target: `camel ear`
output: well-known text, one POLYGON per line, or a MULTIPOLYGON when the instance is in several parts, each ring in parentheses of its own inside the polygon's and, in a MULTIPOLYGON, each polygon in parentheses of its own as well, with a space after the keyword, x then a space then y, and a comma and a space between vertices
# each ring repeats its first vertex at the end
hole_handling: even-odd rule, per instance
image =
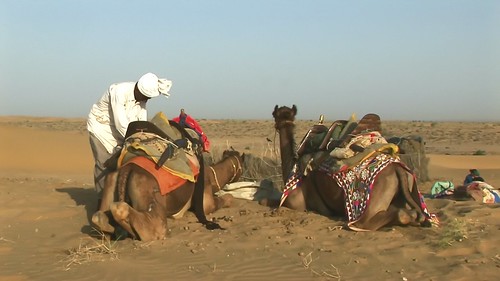
POLYGON ((278 110, 278 105, 275 105, 275 107, 272 114, 274 118, 275 116, 276 118, 276 113, 278 110))
POLYGON ((297 113, 297 108, 295 104, 292 106, 292 110, 295 116, 297 113))
POLYGON ((241 156, 242 161, 243 163, 245 158, 245 154, 244 152, 241 156))

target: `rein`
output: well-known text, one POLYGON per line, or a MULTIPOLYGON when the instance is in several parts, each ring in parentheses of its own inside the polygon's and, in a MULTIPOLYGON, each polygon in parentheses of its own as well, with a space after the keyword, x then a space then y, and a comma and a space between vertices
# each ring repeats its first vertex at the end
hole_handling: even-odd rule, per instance
MULTIPOLYGON (((229 158, 229 162, 230 160, 233 168, 233 175, 229 182, 231 182, 235 179, 238 174, 238 172, 242 171, 241 163, 240 162, 237 156, 230 156, 229 158), (235 158, 238 165, 238 167, 236 167, 236 166, 232 160, 230 158, 235 158)), ((217 178, 217 175, 215 169, 212 167, 214 166, 209 166, 211 170, 213 173, 216 184, 218 188, 218 190, 221 190, 221 187, 217 178)))

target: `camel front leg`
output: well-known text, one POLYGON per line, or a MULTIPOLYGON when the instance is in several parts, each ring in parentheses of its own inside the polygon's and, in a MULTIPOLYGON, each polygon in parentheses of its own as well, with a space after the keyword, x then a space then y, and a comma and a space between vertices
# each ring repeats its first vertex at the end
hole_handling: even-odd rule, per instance
POLYGON ((284 202, 282 206, 293 210, 301 211, 305 211, 307 210, 304 192, 303 190, 304 186, 302 186, 302 187, 292 191, 287 197, 284 202))
POLYGON ((120 202, 111 204, 111 212, 114 218, 125 230, 131 234, 134 239, 139 239, 143 241, 161 240, 167 238, 167 227, 166 218, 164 218, 159 214, 160 210, 153 205, 149 208, 151 210, 139 212, 126 203, 124 202, 120 202))
POLYGON ((115 202, 110 205, 110 210, 113 217, 116 222, 122 227, 135 239, 137 239, 137 237, 133 229, 130 224, 129 219, 129 212, 132 208, 126 203, 124 202, 115 202))
POLYGON ((387 210, 377 212, 376 214, 372 215, 363 214, 359 220, 351 224, 349 224, 349 228, 353 230, 360 231, 374 231, 379 229, 394 222, 399 220, 399 216, 405 214, 400 213, 400 209, 390 205, 387 210))
POLYGON ((109 211, 111 203, 113 202, 115 193, 118 175, 118 172, 113 172, 106 175, 105 181, 105 185, 103 191, 102 198, 98 207, 98 212, 94 213, 91 220, 94 225, 100 230, 106 233, 115 233, 115 228, 111 225, 110 220, 112 217, 109 211))
POLYGON ((117 184, 118 175, 118 171, 117 171, 110 173, 106 176, 105 180, 105 184, 102 195, 100 206, 98 206, 98 210, 101 211, 106 211, 110 210, 110 206, 113 201, 114 201, 116 188, 117 184))
POLYGON ((203 204, 203 208, 205 215, 208 215, 222 208, 229 207, 231 204, 234 197, 230 194, 226 194, 221 196, 215 196, 212 192, 212 190, 209 185, 208 188, 205 184, 204 193, 203 204))

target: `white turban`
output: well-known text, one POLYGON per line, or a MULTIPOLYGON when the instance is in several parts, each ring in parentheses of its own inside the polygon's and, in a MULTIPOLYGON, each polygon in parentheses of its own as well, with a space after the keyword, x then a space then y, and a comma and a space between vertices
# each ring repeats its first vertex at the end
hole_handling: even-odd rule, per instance
POLYGON ((141 93, 145 96, 151 98, 159 96, 161 94, 165 96, 165 97, 169 97, 169 91, 172 85, 172 81, 166 79, 162 79, 158 78, 155 74, 151 73, 147 73, 140 78, 137 83, 138 88, 141 93))

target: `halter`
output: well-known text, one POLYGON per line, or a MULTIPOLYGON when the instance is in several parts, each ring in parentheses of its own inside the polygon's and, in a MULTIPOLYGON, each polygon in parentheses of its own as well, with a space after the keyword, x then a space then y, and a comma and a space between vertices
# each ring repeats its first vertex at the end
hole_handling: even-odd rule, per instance
POLYGON ((292 126, 294 125, 294 121, 290 120, 282 120, 275 124, 275 129, 279 129, 283 128, 287 125, 292 125, 292 126))
MULTIPOLYGON (((229 182, 231 182, 235 179, 238 174, 238 172, 242 171, 241 163, 240 162, 237 156, 230 156, 229 158, 233 167, 233 175, 229 182), (238 165, 237 167, 232 160, 231 158, 235 158, 238 165)), ((209 166, 214 175, 214 178, 219 191, 220 189, 221 191, 221 187, 218 181, 217 176, 215 169, 211 166, 209 166)))

